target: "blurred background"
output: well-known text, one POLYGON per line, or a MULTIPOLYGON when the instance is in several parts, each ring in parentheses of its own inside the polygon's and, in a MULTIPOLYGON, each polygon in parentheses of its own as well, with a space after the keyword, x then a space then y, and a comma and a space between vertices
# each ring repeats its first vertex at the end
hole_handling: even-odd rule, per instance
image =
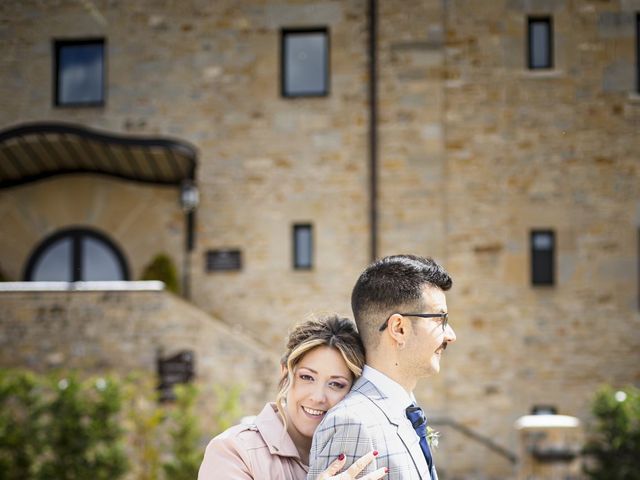
POLYGON ((177 405, 172 385, 187 382, 201 392, 193 405, 199 448, 224 425, 257 411, 275 395, 279 359, 289 327, 311 315, 335 311, 350 317, 350 291, 359 273, 372 259, 399 252, 431 256, 444 265, 455 282, 448 296, 450 319, 459 340, 446 351, 440 376, 420 383, 416 394, 441 437, 436 459, 441 479, 579 478, 583 460, 578 453, 595 418, 591 406, 598 387, 607 383, 609 396, 640 384, 640 135, 640 1, 634 0, 294 0, 50 0, 5 0, 0 3, 0 303, 0 366, 5 374, 21 369, 51 378, 52 391, 68 391, 68 371, 82 379, 139 372, 133 384, 158 384, 166 405, 177 405))

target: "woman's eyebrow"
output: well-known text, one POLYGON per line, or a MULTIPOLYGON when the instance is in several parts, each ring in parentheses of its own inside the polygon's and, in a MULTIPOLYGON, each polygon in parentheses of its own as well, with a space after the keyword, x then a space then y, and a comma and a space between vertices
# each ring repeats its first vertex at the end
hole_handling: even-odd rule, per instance
POLYGON ((304 369, 308 370, 313 373, 315 374, 319 373, 318 372, 311 368, 303 366, 300 366, 300 369, 304 369))
MULTIPOLYGON (((300 369, 304 369, 309 371, 315 374, 317 374, 319 373, 315 370, 309 367, 304 366, 300 366, 300 369)), ((333 375, 329 377, 332 378, 340 378, 348 381, 348 378, 344 376, 340 375, 333 375)))

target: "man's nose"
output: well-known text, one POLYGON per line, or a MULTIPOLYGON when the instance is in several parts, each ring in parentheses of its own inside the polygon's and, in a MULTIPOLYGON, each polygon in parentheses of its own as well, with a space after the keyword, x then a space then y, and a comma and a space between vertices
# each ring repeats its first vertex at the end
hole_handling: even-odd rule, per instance
POLYGON ((445 331, 445 341, 451 343, 455 342, 457 338, 452 326, 449 323, 445 331))

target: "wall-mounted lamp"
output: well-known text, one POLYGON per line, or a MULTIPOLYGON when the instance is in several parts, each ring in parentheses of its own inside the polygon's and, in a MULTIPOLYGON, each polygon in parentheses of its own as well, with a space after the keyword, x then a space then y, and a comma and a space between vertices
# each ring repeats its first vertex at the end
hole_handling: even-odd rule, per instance
POLYGON ((197 187, 193 181, 187 180, 182 183, 180 194, 180 203, 183 210, 186 213, 190 212, 196 209, 199 203, 199 192, 197 187))

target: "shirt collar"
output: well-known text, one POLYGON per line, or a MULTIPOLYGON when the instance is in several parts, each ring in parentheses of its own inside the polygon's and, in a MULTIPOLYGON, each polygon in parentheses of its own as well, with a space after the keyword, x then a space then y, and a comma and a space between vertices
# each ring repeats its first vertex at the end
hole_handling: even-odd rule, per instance
POLYGON ((308 468, 300 459, 298 450, 286 430, 274 403, 267 403, 259 415, 255 418, 254 422, 260 434, 263 438, 271 454, 287 457, 294 457, 305 469, 308 468))
POLYGON ((363 369, 362 377, 363 377, 375 385, 389 400, 392 405, 397 406, 398 410, 401 410, 402 417, 403 415, 404 417, 406 408, 415 403, 415 398, 412 392, 408 392, 399 384, 381 372, 366 364, 363 369))

